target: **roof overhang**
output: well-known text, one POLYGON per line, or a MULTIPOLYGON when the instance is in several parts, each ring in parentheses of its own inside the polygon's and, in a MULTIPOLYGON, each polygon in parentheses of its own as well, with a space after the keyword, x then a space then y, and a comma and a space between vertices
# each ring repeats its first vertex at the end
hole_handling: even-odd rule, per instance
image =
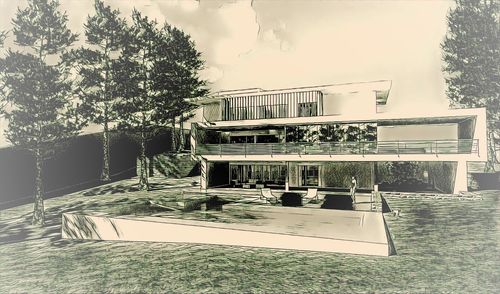
POLYGON ((320 91, 324 94, 336 94, 351 93, 363 91, 372 91, 376 92, 377 102, 378 105, 385 105, 393 82, 389 80, 378 80, 380 81, 360 82, 352 83, 334 84, 310 86, 301 87, 266 90, 258 88, 243 89, 239 90, 220 91, 211 95, 201 97, 189 98, 188 101, 194 104, 201 105, 210 104, 218 101, 224 98, 229 98, 247 96, 255 96, 285 93, 301 92, 306 91, 320 91))
POLYGON ((238 121, 238 124, 233 124, 229 122, 222 121, 213 123, 212 125, 206 125, 203 127, 210 129, 231 130, 268 129, 283 126, 306 125, 338 124, 375 123, 379 126, 419 125, 434 124, 453 124, 476 118, 476 115, 458 115, 456 116, 442 116, 426 117, 422 116, 408 117, 393 117, 389 118, 385 117, 378 117, 348 120, 333 116, 304 117, 283 119, 268 119, 254 120, 238 121))

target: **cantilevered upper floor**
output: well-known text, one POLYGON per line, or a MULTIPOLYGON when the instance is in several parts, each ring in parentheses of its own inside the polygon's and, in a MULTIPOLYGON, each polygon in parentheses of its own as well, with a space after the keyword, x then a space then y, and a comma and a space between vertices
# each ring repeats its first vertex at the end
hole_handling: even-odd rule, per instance
POLYGON ((391 81, 377 81, 375 82, 330 85, 266 91, 254 88, 235 91, 223 91, 214 96, 201 98, 194 101, 200 105, 196 122, 192 124, 191 143, 193 153, 214 160, 240 159, 249 160, 265 156, 265 160, 319 159, 328 155, 327 160, 347 160, 388 160, 395 155, 400 159, 416 159, 415 155, 421 155, 421 160, 437 160, 436 156, 445 156, 450 160, 456 159, 456 154, 469 161, 486 161, 486 112, 484 108, 470 109, 453 109, 437 110, 433 109, 381 112, 379 108, 386 104, 391 85, 391 81))
POLYGON ((221 91, 212 96, 193 99, 194 102, 202 106, 202 114, 204 122, 234 122, 252 120, 296 118, 303 117, 315 117, 345 114, 355 112, 359 114, 373 114, 380 111, 380 107, 386 104, 391 86, 391 81, 379 81, 355 83, 324 85, 284 89, 266 90, 254 88, 230 91, 221 91))
POLYGON ((379 113, 354 119, 347 116, 308 117, 306 121, 291 119, 269 119, 242 121, 237 125, 222 121, 211 123, 192 123, 191 144, 193 153, 212 160, 226 160, 230 159, 249 160, 265 157, 266 160, 343 160, 389 160, 395 156, 400 160, 414 160, 418 158, 422 160, 455 160, 457 155, 468 161, 486 161, 486 117, 485 108, 479 109, 461 109, 447 110, 436 113, 379 113))

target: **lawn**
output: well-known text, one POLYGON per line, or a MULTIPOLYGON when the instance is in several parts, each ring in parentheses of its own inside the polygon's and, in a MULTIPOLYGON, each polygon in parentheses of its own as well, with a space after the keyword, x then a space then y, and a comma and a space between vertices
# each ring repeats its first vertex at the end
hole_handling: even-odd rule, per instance
POLYGON ((193 179, 165 180, 153 186, 154 190, 146 193, 134 190, 133 184, 136 179, 128 180, 46 201, 47 225, 42 229, 29 225, 32 207, 28 204, 0 212, 0 293, 19 292, 39 293, 66 292, 88 293, 103 292, 117 293, 200 292, 217 292, 226 293, 243 292, 276 293, 303 292, 356 293, 495 293, 500 287, 500 217, 499 191, 483 192, 483 200, 466 201, 452 200, 424 200, 388 198, 389 205, 402 211, 399 218, 386 214, 386 220, 393 236, 398 255, 390 257, 376 257, 326 253, 200 245, 135 242, 69 241, 60 239, 61 212, 73 211, 104 213, 123 213, 131 202, 152 198, 176 196, 189 187, 193 179))

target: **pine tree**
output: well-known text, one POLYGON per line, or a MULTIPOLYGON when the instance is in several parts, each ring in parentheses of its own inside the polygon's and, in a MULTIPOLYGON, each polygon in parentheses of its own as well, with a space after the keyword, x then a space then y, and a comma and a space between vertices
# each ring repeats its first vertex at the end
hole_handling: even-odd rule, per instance
POLYGON ((448 25, 448 32, 442 45, 443 57, 445 64, 443 68, 446 74, 447 94, 453 105, 457 107, 486 107, 488 119, 488 170, 494 170, 494 163, 498 163, 496 156, 496 146, 500 141, 500 38, 499 3, 494 0, 456 0, 456 7, 450 11, 447 17, 448 25))
POLYGON ((133 24, 124 47, 123 56, 118 63, 120 67, 119 79, 121 84, 120 91, 122 98, 120 105, 120 126, 137 132, 140 144, 140 164, 139 187, 142 191, 148 189, 148 169, 145 149, 147 140, 157 130, 170 121, 175 125, 175 117, 181 115, 194 107, 184 99, 206 93, 205 82, 200 80, 197 75, 197 71, 202 68, 203 63, 200 53, 195 50, 194 44, 187 35, 181 31, 166 24, 159 30, 157 22, 142 16, 140 12, 134 10, 132 17, 133 24))
POLYGON ((152 73, 156 56, 155 53, 156 47, 160 37, 156 21, 151 20, 147 17, 143 17, 140 12, 134 9, 132 16, 132 25, 126 39, 125 45, 123 49, 123 56, 117 64, 118 78, 120 85, 120 94, 122 98, 118 108, 119 118, 119 127, 136 133, 140 144, 140 163, 139 190, 148 190, 149 186, 148 177, 148 166, 146 154, 146 143, 157 128, 158 124, 154 119, 156 110, 154 99, 154 94, 152 88, 152 73))
MULTIPOLYGON (((1 99, 6 96, 5 95, 4 85, 0 85, 0 117, 2 117, 4 112, 4 109, 6 105, 6 103, 5 99, 1 99)), ((3 48, 4 44, 4 42, 7 36, 7 32, 3 31, 0 31, 0 48, 3 48)), ((0 76, 0 80, 2 80, 5 73, 1 71, 0 76)))
POLYGON ((190 111, 196 107, 185 99, 205 95, 208 91, 205 81, 199 78, 198 73, 203 67, 204 63, 201 57, 201 53, 196 50, 194 43, 187 34, 175 27, 165 24, 160 32, 163 36, 158 47, 157 54, 160 58, 155 62, 154 81, 153 87, 157 93, 157 104, 159 117, 157 119, 165 123, 170 122, 173 131, 172 138, 172 149, 175 150, 184 146, 183 123, 190 118, 190 111), (176 139, 175 125, 177 116, 179 119, 179 143, 176 139))
POLYGON ((116 78, 116 63, 125 39, 126 25, 125 20, 120 18, 118 10, 112 10, 109 6, 105 6, 101 0, 96 0, 94 5, 95 9, 95 15, 88 16, 85 28, 86 43, 91 46, 88 48, 81 48, 72 52, 71 56, 80 76, 78 94, 82 102, 82 109, 89 120, 103 127, 103 136, 102 140, 103 152, 103 164, 101 176, 102 181, 110 181, 110 154, 109 150, 110 138, 110 123, 116 120, 116 107, 118 99, 118 94, 116 78))
POLYGON ((81 126, 77 123, 76 112, 72 105, 71 96, 72 84, 69 69, 60 58, 62 54, 78 37, 67 28, 67 15, 58 11, 59 3, 55 0, 29 0, 27 8, 18 10, 13 22, 13 34, 15 43, 25 50, 19 51, 9 50, 0 65, 1 71, 5 73, 3 80, 5 91, 4 99, 10 106, 5 115, 8 121, 8 128, 6 132, 7 139, 15 146, 27 149, 34 155, 36 163, 36 171, 33 224, 44 224, 43 184, 42 170, 44 160, 51 155, 55 147, 64 140, 76 134, 81 126), (56 65, 49 65, 45 59, 58 60, 56 65))

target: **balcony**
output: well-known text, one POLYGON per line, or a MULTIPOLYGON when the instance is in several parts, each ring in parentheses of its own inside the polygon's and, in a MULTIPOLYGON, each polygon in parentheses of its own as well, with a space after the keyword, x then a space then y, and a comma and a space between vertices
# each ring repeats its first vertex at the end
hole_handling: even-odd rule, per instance
POLYGON ((196 155, 277 155, 323 155, 370 154, 466 154, 479 154, 478 139, 460 139, 458 140, 417 140, 395 141, 372 141, 348 142, 297 143, 244 143, 222 144, 197 144, 195 151, 196 155))

